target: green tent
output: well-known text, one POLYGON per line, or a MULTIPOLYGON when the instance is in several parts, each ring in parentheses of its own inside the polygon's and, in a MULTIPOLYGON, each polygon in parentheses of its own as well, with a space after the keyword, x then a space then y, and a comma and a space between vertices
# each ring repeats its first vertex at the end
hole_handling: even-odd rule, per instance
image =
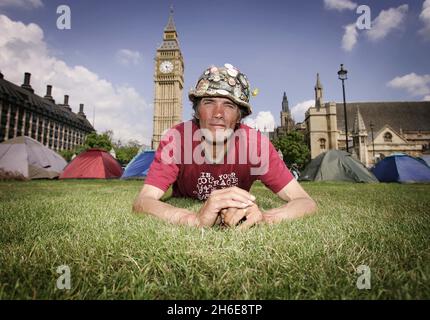
POLYGON ((321 154, 310 162, 301 174, 300 179, 302 181, 339 181, 362 182, 379 182, 376 178, 361 162, 354 158, 348 152, 337 150, 331 150, 321 154))

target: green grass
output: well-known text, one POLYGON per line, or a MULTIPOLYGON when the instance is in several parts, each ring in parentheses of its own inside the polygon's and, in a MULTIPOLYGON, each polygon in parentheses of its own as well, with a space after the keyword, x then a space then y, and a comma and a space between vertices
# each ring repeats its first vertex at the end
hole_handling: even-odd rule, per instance
MULTIPOLYGON (((305 183, 304 187, 319 204, 319 212, 313 216, 272 226, 262 225, 245 232, 229 229, 201 229, 170 225, 149 216, 138 216, 131 213, 131 204, 143 183, 138 181, 56 181, 0 182, 0 299, 414 299, 430 299, 430 185, 319 183, 305 183), (71 290, 56 290, 57 267, 61 265, 68 265, 71 270, 71 290), (371 271, 371 290, 358 290, 356 267, 367 264, 371 271)), ((258 204, 265 209, 281 205, 281 201, 260 183, 253 185, 252 193, 257 196, 258 204)), ((169 198, 168 203, 197 210, 201 204, 191 200, 169 198)))

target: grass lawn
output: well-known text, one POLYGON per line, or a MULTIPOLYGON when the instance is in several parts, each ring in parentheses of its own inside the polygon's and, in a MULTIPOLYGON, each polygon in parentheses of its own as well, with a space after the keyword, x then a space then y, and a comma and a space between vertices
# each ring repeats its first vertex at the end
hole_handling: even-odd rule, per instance
MULTIPOLYGON (((200 229, 170 225, 149 216, 138 216, 131 213, 131 205, 143 182, 138 181, 56 181, 0 182, 0 299, 414 299, 430 299, 430 185, 319 183, 304 183, 304 187, 319 204, 319 212, 313 216, 272 226, 262 225, 242 233, 233 229, 200 229), (71 290, 57 290, 56 285, 58 277, 57 266, 68 265, 71 273, 71 290), (356 285, 359 275, 356 268, 361 265, 368 265, 371 273, 371 290, 359 290, 356 285)), ((263 184, 257 182, 250 191, 257 196, 258 204, 265 210, 282 204, 263 184)), ((169 198, 168 203, 197 210, 201 204, 191 200, 169 198)))

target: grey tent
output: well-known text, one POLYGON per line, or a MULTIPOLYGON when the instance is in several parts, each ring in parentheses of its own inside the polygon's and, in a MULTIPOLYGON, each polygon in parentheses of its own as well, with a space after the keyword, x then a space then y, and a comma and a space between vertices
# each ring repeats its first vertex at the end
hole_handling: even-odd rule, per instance
POLYGON ((376 178, 361 162, 354 158, 347 152, 339 150, 331 150, 321 154, 311 161, 302 173, 300 177, 300 181, 339 181, 362 182, 379 182, 376 178))
POLYGON ((22 136, 6 141, 0 144, 0 169, 13 175, 19 177, 19 176, 30 179, 40 179, 47 178, 52 179, 57 177, 67 164, 67 163, 62 157, 52 150, 32 138, 25 136, 22 136))

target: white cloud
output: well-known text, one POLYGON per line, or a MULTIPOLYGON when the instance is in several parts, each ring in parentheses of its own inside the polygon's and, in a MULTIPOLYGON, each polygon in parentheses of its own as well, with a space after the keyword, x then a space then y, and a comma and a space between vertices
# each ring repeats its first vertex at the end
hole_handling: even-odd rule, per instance
POLYGON ((411 73, 400 77, 396 77, 387 83, 388 86, 397 89, 404 89, 409 93, 415 96, 425 96, 424 99, 427 100, 430 96, 430 75, 428 74, 422 75, 418 75, 414 73, 411 73))
POLYGON ((152 131, 152 124, 151 111, 144 99, 132 86, 117 86, 106 80, 101 78, 95 73, 83 66, 70 66, 50 53, 44 40, 43 30, 37 24, 30 24, 26 25, 21 22, 12 21, 6 15, 0 15, 0 69, 6 79, 18 85, 22 84, 24 71, 32 74, 31 84, 36 94, 44 97, 47 83, 53 85, 53 95, 58 103, 62 103, 64 94, 71 96, 69 102, 74 112, 78 111, 79 103, 85 103, 84 111, 91 123, 93 116, 93 108, 95 108, 95 130, 102 131, 110 129, 114 131, 114 138, 123 140, 136 139, 145 144, 149 144, 152 131))
POLYGON ((257 116, 255 119, 249 117, 245 118, 244 123, 249 126, 258 130, 266 132, 273 132, 275 127, 275 121, 273 116, 271 112, 269 111, 262 111, 257 114, 257 116))
POLYGON ((424 97, 423 100, 424 101, 430 101, 430 95, 428 95, 424 97))
POLYGON ((343 11, 344 10, 354 10, 357 6, 358 5, 350 0, 324 0, 324 4, 326 9, 333 10, 343 11))
POLYGON ((418 32, 422 35, 427 39, 430 39, 430 0, 425 0, 423 4, 423 8, 421 13, 419 17, 420 19, 424 24, 424 27, 418 32))
POLYGON ((0 0, 0 7, 18 7, 28 9, 36 8, 44 6, 41 0, 0 0))
POLYGON ((121 64, 125 66, 133 65, 137 65, 141 62, 142 58, 141 54, 137 51, 133 51, 128 49, 120 49, 116 54, 116 60, 121 64))
POLYGON ((342 39, 342 48, 346 51, 350 51, 353 49, 357 42, 358 34, 355 22, 344 27, 345 31, 345 32, 342 39))
POLYGON ((371 29, 366 32, 367 35, 370 40, 375 41, 380 40, 386 37, 393 30, 401 28, 404 21, 405 21, 406 15, 408 11, 408 5, 404 4, 396 8, 391 8, 387 10, 382 10, 372 23, 371 29))
POLYGON ((299 103, 292 107, 291 109, 291 113, 293 117, 296 122, 303 122, 305 118, 305 113, 309 108, 314 106, 315 105, 315 101, 313 98, 311 101, 311 99, 299 103))

